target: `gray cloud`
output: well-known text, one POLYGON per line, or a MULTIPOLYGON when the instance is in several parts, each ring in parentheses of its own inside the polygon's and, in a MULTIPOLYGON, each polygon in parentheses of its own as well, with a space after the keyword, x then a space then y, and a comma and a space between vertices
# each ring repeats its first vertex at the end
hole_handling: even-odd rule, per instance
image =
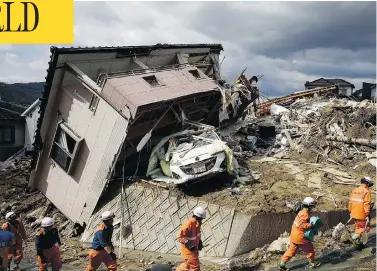
MULTIPOLYGON (((376 4, 372 2, 75 2, 75 46, 104 46, 137 45, 164 43, 222 43, 225 50, 222 55, 226 57, 222 67, 223 75, 232 81, 247 66, 247 75, 265 74, 259 85, 262 91, 275 96, 302 89, 305 82, 321 77, 344 78, 359 87, 362 81, 374 81, 376 72, 376 4)), ((0 47, 0 81, 43 81, 49 53, 47 46, 14 46, 0 47)))

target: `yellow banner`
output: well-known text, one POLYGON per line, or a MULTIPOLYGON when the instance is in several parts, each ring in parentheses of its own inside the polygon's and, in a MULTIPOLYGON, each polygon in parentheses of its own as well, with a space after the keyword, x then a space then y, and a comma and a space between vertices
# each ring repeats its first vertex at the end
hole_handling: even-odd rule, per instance
POLYGON ((14 0, 0 1, 0 44, 74 44, 74 0, 14 0))

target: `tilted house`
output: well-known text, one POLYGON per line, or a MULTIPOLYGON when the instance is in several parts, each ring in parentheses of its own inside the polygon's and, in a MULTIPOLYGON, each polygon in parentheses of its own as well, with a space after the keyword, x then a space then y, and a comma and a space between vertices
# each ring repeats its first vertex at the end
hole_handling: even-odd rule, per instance
POLYGON ((138 159, 148 159, 148 151, 160 138, 176 131, 179 127, 181 112, 190 120, 213 124, 218 124, 218 109, 221 103, 221 93, 216 82, 220 80, 219 57, 222 46, 218 44, 178 45, 164 45, 158 44, 154 46, 84 48, 51 48, 51 57, 40 107, 40 115, 37 125, 31 174, 29 183, 32 187, 36 187, 65 215, 73 221, 82 224, 86 223, 93 212, 103 191, 115 177, 116 173, 125 163, 129 171, 133 173, 138 159), (136 147, 144 135, 153 130, 148 146, 139 155, 136 151, 136 147))

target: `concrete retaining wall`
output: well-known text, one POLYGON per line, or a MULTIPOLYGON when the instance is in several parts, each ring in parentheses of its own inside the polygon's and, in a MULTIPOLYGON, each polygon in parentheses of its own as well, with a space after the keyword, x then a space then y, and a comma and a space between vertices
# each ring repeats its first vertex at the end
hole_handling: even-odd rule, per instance
MULTIPOLYGON (((207 208, 207 218, 202 225, 202 240, 206 246, 201 253, 201 256, 218 257, 229 257, 239 255, 269 243, 276 239, 285 231, 290 231, 295 215, 291 213, 283 214, 264 214, 252 216, 237 212, 232 208, 210 204, 192 199, 180 198, 171 194, 166 190, 147 188, 139 184, 133 184, 125 189, 127 200, 123 200, 124 223, 122 247, 163 253, 180 254, 180 245, 177 240, 177 235, 183 222, 191 216, 194 209, 198 204, 207 208), (127 207, 129 205, 129 213, 127 207)), ((121 218, 121 208, 120 193, 115 198, 94 213, 90 220, 82 237, 82 241, 91 242, 95 230, 100 223, 100 215, 105 210, 113 210, 117 217, 115 223, 121 218)), ((332 227, 341 221, 344 222, 348 220, 348 212, 334 211, 332 212, 314 213, 326 221, 325 227, 332 227)), ((119 246, 120 228, 118 224, 114 230, 114 235, 113 239, 114 245, 119 246)))

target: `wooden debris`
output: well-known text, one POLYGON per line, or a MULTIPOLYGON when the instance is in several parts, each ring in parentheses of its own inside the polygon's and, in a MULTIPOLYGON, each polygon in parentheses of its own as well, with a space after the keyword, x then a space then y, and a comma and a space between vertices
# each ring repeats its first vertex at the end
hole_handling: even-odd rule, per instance
POLYGON ((344 137, 330 136, 326 136, 326 139, 332 141, 342 142, 347 143, 355 143, 361 145, 376 147, 377 141, 375 140, 370 140, 362 138, 352 138, 344 137))
POLYGON ((271 157, 266 157, 264 158, 252 160, 254 162, 273 162, 278 160, 277 158, 271 157))
POLYGON ((335 176, 338 176, 350 179, 353 177, 351 175, 343 171, 338 170, 333 168, 325 167, 327 168, 319 168, 317 169, 331 174, 335 176))
POLYGON ((297 147, 295 143, 293 142, 291 137, 288 131, 289 130, 283 130, 284 133, 292 149, 295 149, 293 150, 297 149, 297 147))
POLYGON ((319 162, 319 158, 320 154, 318 152, 315 160, 315 163, 318 163, 319 162))
POLYGON ((336 205, 335 198, 331 195, 328 196, 332 199, 332 200, 334 204, 335 208, 338 208, 337 203, 336 205))
POLYGON ((327 162, 328 161, 337 165, 342 166, 342 164, 335 161, 329 158, 327 158, 327 162))
POLYGON ((356 180, 352 179, 345 178, 338 176, 333 176, 338 180, 333 180, 334 183, 349 185, 356 185, 359 183, 356 180))
POLYGON ((169 189, 167 186, 154 182, 141 179, 140 180, 140 181, 146 183, 157 186, 158 187, 164 188, 165 189, 169 189))

